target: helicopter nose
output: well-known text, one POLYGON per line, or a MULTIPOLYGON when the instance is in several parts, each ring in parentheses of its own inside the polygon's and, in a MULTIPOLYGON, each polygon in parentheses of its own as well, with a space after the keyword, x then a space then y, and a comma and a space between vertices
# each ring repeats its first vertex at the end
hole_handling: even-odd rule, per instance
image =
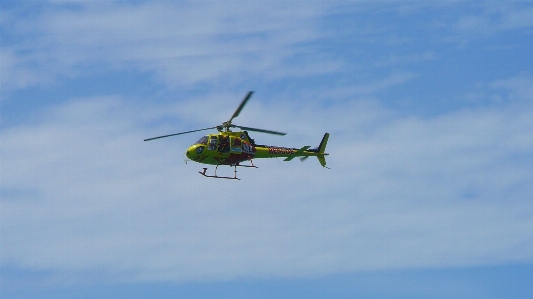
POLYGON ((194 146, 192 146, 188 148, 186 152, 186 156, 190 159, 193 159, 195 155, 195 150, 194 146))

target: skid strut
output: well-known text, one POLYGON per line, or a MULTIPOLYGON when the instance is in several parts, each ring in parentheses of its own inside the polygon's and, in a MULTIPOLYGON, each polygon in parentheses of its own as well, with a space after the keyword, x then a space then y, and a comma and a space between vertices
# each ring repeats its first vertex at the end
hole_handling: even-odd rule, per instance
POLYGON ((238 164, 234 166, 242 167, 257 168, 258 168, 258 167, 254 165, 252 159, 248 160, 250 161, 251 165, 244 165, 238 164))

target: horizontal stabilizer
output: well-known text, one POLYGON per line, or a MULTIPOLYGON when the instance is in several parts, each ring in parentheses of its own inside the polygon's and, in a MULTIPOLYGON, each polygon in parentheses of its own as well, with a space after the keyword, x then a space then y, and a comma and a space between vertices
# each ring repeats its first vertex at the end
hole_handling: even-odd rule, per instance
POLYGON ((305 151, 311 147, 309 146, 305 146, 301 148, 293 154, 288 157, 285 159, 283 160, 286 161, 290 161, 296 157, 300 155, 305 151))

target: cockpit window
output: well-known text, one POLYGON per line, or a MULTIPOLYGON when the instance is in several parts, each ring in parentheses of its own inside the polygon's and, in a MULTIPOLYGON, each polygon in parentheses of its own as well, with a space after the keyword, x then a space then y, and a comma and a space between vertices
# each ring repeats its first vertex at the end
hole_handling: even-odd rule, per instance
POLYGON ((195 144, 202 144, 207 145, 208 137, 209 136, 204 136, 200 138, 195 144))

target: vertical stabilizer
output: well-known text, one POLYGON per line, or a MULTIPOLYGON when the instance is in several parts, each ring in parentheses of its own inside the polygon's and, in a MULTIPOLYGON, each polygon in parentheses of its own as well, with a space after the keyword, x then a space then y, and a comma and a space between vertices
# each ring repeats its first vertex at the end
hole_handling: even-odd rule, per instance
POLYGON ((325 156, 329 154, 325 153, 326 146, 329 138, 329 133, 325 133, 324 137, 323 137, 321 142, 319 146, 318 147, 318 153, 317 158, 318 160, 322 166, 328 168, 326 165, 326 163, 325 156))

